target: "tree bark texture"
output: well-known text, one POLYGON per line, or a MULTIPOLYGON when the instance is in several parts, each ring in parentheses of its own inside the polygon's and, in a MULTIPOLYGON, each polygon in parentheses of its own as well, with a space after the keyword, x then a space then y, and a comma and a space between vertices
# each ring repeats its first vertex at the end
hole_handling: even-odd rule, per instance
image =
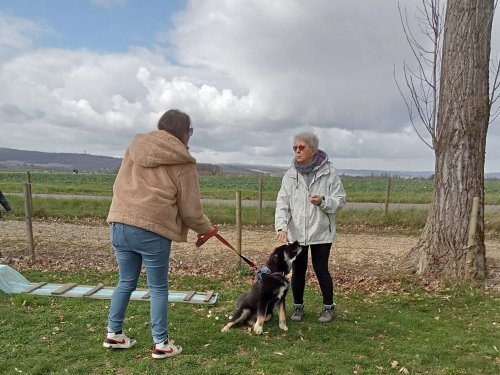
POLYGON ((485 276, 484 211, 484 171, 486 140, 490 110, 489 97, 489 67, 492 19, 493 15, 493 0, 449 0, 447 4, 444 33, 438 119, 434 146, 435 154, 435 175, 433 200, 425 226, 417 244, 408 254, 407 259, 410 269, 422 275, 431 274, 444 278, 463 279, 468 277, 481 278, 485 276), (473 197, 479 197, 479 210, 477 220, 474 245, 468 246, 468 229, 473 197), (469 260, 466 265, 467 252, 469 252, 469 260))

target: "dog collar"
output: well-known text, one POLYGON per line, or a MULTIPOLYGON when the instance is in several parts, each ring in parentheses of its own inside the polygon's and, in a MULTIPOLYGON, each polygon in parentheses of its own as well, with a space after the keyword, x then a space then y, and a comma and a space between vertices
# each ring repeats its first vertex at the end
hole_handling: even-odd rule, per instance
POLYGON ((256 278, 259 282, 262 281, 263 276, 266 275, 278 275, 284 277, 286 273, 282 272, 277 272, 271 273, 270 269, 267 267, 262 267, 261 269, 256 272, 256 278))

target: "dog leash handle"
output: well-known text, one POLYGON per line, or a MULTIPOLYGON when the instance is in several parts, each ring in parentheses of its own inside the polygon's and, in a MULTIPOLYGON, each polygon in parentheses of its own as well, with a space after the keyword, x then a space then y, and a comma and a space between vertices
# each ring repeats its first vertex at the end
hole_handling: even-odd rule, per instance
POLYGON ((217 235, 218 231, 218 227, 214 226, 210 232, 203 234, 198 234, 198 237, 196 242, 196 246, 199 247, 203 245, 207 240, 216 235, 217 235))

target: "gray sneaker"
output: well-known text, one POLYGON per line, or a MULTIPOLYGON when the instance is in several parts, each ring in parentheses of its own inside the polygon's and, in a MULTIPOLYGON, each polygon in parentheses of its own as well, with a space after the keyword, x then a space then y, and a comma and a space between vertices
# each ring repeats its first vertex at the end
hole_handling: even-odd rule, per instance
POLYGON ((303 320, 304 312, 304 305, 302 304, 294 304, 294 310, 292 315, 291 316, 291 320, 295 322, 299 322, 303 320))
POLYGON ((336 316, 335 307, 333 304, 330 308, 330 306, 325 306, 318 320, 319 322, 324 323, 328 323, 332 321, 336 316))

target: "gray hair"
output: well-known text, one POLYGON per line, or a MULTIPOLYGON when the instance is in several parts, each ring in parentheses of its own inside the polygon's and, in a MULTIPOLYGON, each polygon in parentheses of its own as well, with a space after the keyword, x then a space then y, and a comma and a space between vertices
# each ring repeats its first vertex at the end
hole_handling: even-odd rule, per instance
POLYGON ((300 140, 307 144, 309 147, 316 151, 318 151, 319 144, 319 140, 315 133, 309 132, 303 132, 298 134, 294 136, 294 142, 298 140, 300 140))

